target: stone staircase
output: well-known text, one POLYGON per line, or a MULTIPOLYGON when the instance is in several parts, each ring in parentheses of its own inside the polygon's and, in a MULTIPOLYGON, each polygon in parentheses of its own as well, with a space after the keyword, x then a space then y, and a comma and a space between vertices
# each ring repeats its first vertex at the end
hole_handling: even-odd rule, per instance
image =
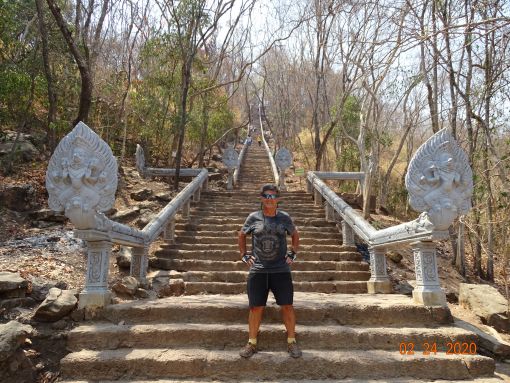
POLYGON ((278 309, 271 297, 265 312, 259 340, 259 353, 246 361, 237 354, 247 340, 247 298, 245 294, 246 266, 240 261, 237 246, 237 233, 249 212, 259 209, 258 194, 261 185, 272 180, 266 153, 254 141, 243 166, 238 189, 232 192, 207 192, 193 208, 189 219, 180 219, 176 225, 176 244, 163 244, 151 260, 151 266, 173 271, 170 278, 182 278, 185 286, 184 295, 156 300, 147 300, 113 305, 105 309, 103 320, 79 326, 68 335, 68 347, 71 352, 61 362, 62 375, 69 381, 103 382, 108 381, 142 382, 223 381, 336 381, 346 379, 350 382, 389 381, 394 382, 412 382, 442 379, 449 381, 496 382, 493 359, 478 355, 446 355, 447 342, 477 343, 476 335, 452 325, 453 320, 448 308, 416 306, 407 296, 393 294, 385 295, 366 295, 366 282, 369 277, 368 266, 354 249, 342 247, 340 233, 334 222, 326 222, 322 208, 315 207, 310 195, 303 192, 283 192, 281 208, 291 214, 300 233, 301 241, 298 261, 293 266, 298 341, 303 349, 303 358, 295 360, 286 354, 286 335, 278 309), (399 350, 402 343, 414 345, 414 354, 402 355, 399 350), (426 344, 436 344, 437 353, 424 354, 426 344))

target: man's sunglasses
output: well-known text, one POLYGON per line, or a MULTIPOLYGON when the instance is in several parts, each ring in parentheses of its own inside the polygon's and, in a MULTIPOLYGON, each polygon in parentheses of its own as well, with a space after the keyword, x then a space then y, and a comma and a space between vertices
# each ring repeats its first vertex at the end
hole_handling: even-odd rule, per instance
POLYGON ((278 197, 278 195, 274 194, 262 194, 261 196, 265 199, 277 199, 278 197))

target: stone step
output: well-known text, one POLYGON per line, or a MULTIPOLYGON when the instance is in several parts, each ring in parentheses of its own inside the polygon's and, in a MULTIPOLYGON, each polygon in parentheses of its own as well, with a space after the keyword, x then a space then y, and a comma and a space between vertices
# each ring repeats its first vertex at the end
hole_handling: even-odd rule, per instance
MULTIPOLYGON (((218 245, 222 244, 226 244, 230 245, 237 244, 238 240, 238 232, 230 233, 217 233, 224 235, 220 236, 207 236, 202 233, 195 235, 190 234, 190 232, 176 231, 176 242, 179 244, 189 243, 198 244, 214 244, 218 245)), ((342 238, 340 234, 334 236, 330 234, 325 238, 320 238, 309 236, 304 237, 300 235, 300 245, 327 245, 339 247, 342 243, 342 238)))
MULTIPOLYGON (((193 217, 188 219, 180 217, 176 219, 176 223, 184 223, 207 224, 213 225, 232 224, 237 224, 241 226, 245 223, 246 217, 231 217, 215 216, 211 216, 193 217)), ((334 223, 325 221, 324 219, 312 218, 297 217, 293 217, 293 221, 296 226, 303 226, 326 227, 336 227, 334 223)))
MULTIPOLYGON (((215 209, 213 209, 205 206, 200 208, 192 208, 190 213, 194 216, 202 217, 203 216, 214 216, 241 217, 246 218, 249 214, 253 212, 258 209, 246 208, 238 208, 230 209, 226 207, 215 209)), ((293 211, 285 210, 292 218, 297 217, 312 217, 316 218, 325 219, 325 214, 323 209, 311 210, 313 209, 302 209, 300 208, 293 211)))
MULTIPOLYGON (((230 250, 200 250, 194 249, 190 250, 176 249, 165 249, 161 248, 154 253, 154 256, 158 258, 175 259, 204 259, 216 260, 235 261, 240 259, 239 251, 234 249, 230 250)), ((308 261, 361 261, 362 257, 359 253, 348 251, 335 251, 331 252, 319 251, 307 251, 300 249, 299 254, 299 260, 295 262, 308 261)))
MULTIPOLYGON (((309 292, 331 294, 339 293, 346 294, 362 294, 367 293, 367 282, 366 281, 343 281, 309 282, 294 282, 293 284, 295 292, 309 292)), ((184 282, 185 287, 184 292, 185 295, 209 294, 220 294, 224 295, 237 294, 242 294, 246 293, 246 282, 233 283, 223 282, 184 282)))
MULTIPOLYGON (((225 233, 223 232, 234 231, 238 233, 244 223, 244 221, 241 223, 230 223, 216 224, 212 225, 204 223, 198 222, 191 222, 179 219, 178 219, 176 223, 176 229, 179 230, 210 231, 212 229, 216 229, 216 232, 225 233)), ((329 235, 329 233, 339 233, 339 229, 335 225, 329 226, 323 226, 317 227, 309 225, 304 225, 300 223, 294 222, 300 234, 308 233, 313 234, 324 236, 329 235)))
MULTIPOLYGON (((167 270, 186 271, 200 271, 204 270, 211 271, 246 271, 246 265, 239 260, 235 261, 221 261, 207 260, 185 259, 174 259, 150 258, 150 263, 151 267, 167 270)), ((300 261, 293 264, 292 271, 325 271, 329 270, 348 271, 369 271, 369 266, 366 262, 346 261, 335 262, 333 261, 300 261)))
MULTIPOLYGON (((331 294, 294 292, 294 305, 297 315, 298 325, 347 325, 370 326, 401 326, 405 327, 422 326, 434 326, 440 324, 451 324, 453 320, 448 307, 434 306, 426 307, 413 302, 412 298, 403 295, 393 294, 331 294)), ((114 323, 118 323, 122 320, 127 324, 144 323, 142 324, 167 322, 206 323, 246 323, 248 306, 247 295, 202 295, 169 297, 153 301, 146 300, 110 305, 104 311, 104 318, 114 323)), ((264 323, 281 323, 281 315, 270 293, 264 316, 264 323)))
MULTIPOLYGON (((187 282, 217 282, 240 283, 246 283, 248 276, 248 270, 246 266, 245 270, 239 271, 193 271, 172 273, 171 278, 173 279, 180 278, 187 282)), ((367 281, 370 277, 370 272, 366 271, 296 271, 292 270, 292 278, 294 282, 310 282, 333 281, 367 281)))
MULTIPOLYGON (((237 350, 247 341, 247 324, 203 323, 158 323, 147 325, 118 325, 105 322, 80 326, 69 332, 67 347, 70 351, 128 348, 162 348, 197 347, 214 350, 232 349, 237 350)), ((385 350, 399 352, 401 343, 414 343, 414 351, 424 351, 424 343, 436 344, 437 353, 445 353, 449 342, 477 343, 477 337, 475 333, 455 327, 439 327, 435 328, 415 327, 369 327, 347 326, 304 326, 297 327, 299 344, 303 349, 328 350, 385 350)), ((258 351, 279 351, 286 342, 286 334, 283 324, 262 324, 258 341, 258 351)))
POLYGON ((404 356, 394 351, 372 350, 304 350, 302 358, 293 360, 286 352, 267 351, 259 353, 247 360, 241 360, 237 351, 231 350, 212 351, 199 348, 172 349, 164 348, 147 349, 85 350, 69 354, 61 360, 61 368, 63 376, 78 379, 93 379, 97 380, 135 378, 182 378, 233 379, 304 379, 385 378, 389 379, 403 376, 421 379, 467 379, 493 375, 495 363, 492 359, 477 355, 450 356, 441 353, 433 356, 414 355, 404 356))
MULTIPOLYGON (((197 250, 197 251, 204 250, 224 250, 226 251, 231 250, 235 251, 239 249, 237 242, 237 238, 233 238, 230 244, 224 243, 204 243, 197 239, 196 242, 182 242, 178 237, 175 244, 162 244, 161 249, 197 250)), ((341 241, 334 245, 328 244, 327 245, 321 244, 302 244, 300 241, 299 253, 318 252, 332 252, 341 251, 341 241)), ((291 243, 289 236, 288 243, 291 243)), ((312 240, 307 241, 311 242, 312 240)), ((250 250, 251 246, 249 246, 250 250)))
MULTIPOLYGON (((237 196, 227 197, 229 196, 221 196, 207 197, 202 195, 200 201, 204 201, 204 203, 218 203, 216 204, 224 203, 225 205, 234 204, 243 204, 247 206, 250 206, 255 203, 260 203, 260 193, 254 194, 256 193, 250 194, 246 192, 248 191, 243 191, 241 195, 237 196)), ((280 198, 280 202, 287 207, 296 206, 303 204, 306 206, 314 205, 311 195, 305 196, 299 196, 295 197, 281 196, 280 198)))

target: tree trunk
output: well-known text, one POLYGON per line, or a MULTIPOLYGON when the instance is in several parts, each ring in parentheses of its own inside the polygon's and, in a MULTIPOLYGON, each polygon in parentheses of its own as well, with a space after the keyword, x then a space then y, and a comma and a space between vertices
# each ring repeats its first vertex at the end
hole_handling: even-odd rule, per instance
POLYGON ((48 108, 47 125, 46 129, 48 142, 50 151, 53 151, 56 145, 56 133, 53 125, 56 119, 57 109, 57 95, 55 91, 52 72, 49 58, 48 33, 44 19, 43 0, 35 0, 39 23, 39 30, 41 35, 43 63, 45 75, 47 83, 48 101, 49 106, 48 108))

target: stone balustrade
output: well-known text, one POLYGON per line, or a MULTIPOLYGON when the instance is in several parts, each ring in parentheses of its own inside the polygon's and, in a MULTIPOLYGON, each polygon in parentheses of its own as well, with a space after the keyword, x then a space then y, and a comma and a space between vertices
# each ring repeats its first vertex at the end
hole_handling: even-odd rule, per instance
MULTIPOLYGON (((72 131, 61 140, 50 160, 46 176, 46 185, 49 196, 49 206, 53 211, 63 212, 71 221, 75 227, 75 236, 86 241, 87 247, 87 267, 85 287, 80 294, 79 307, 103 307, 109 304, 111 296, 108 286, 109 260, 113 243, 124 245, 132 248, 131 275, 137 278, 143 286, 146 281, 149 245, 162 233, 166 239, 172 238, 175 225, 175 216, 179 210, 183 217, 189 217, 190 200, 199 201, 201 190, 207 189, 208 173, 206 169, 181 169, 180 175, 194 177, 193 181, 180 192, 141 230, 111 220, 103 214, 114 206, 118 175, 116 159, 108 145, 84 123, 80 122, 72 131)), ((175 175, 175 169, 155 169, 146 167, 142 148, 138 146, 136 156, 137 167, 142 177, 165 176, 175 175)))
POLYGON ((373 293, 391 293, 391 287, 386 268, 385 253, 387 249, 403 243, 410 243, 413 250, 417 285, 413 292, 414 301, 427 306, 446 305, 445 293, 441 288, 439 282, 434 241, 448 237, 448 228, 457 217, 467 213, 471 207, 471 197, 473 189, 472 173, 466 154, 447 130, 443 129, 426 141, 418 150, 410 163, 406 177, 406 186, 409 193, 411 206, 422 214, 415 220, 380 230, 376 229, 324 183, 323 179, 349 180, 356 179, 362 181, 364 176, 360 173, 307 172, 307 190, 314 193, 315 204, 325 203, 326 219, 334 219, 335 211, 342 221, 343 241, 346 246, 355 246, 354 234, 369 246, 371 278, 368 282, 368 292, 373 293))
POLYGON ((260 104, 259 107, 259 114, 260 132, 263 144, 264 147, 268 155, 275 182, 275 185, 281 185, 280 179, 280 175, 274 159, 273 155, 265 138, 263 127, 262 118, 262 114, 260 108, 260 104))

